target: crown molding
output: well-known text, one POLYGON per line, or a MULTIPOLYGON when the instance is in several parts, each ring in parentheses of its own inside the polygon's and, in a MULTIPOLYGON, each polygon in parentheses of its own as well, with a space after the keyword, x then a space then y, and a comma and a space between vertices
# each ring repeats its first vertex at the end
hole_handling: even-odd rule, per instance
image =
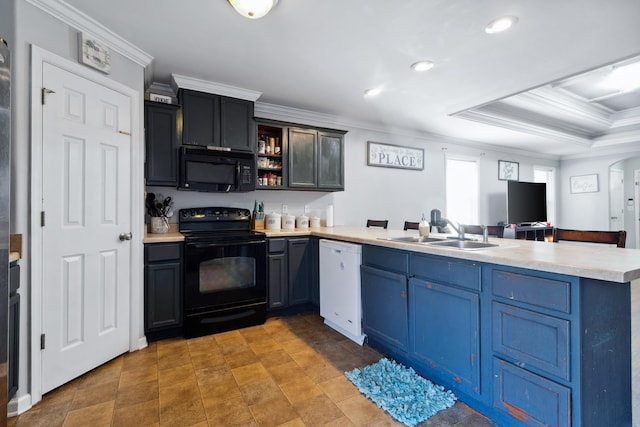
POLYGON ((171 83, 175 91, 180 88, 215 94, 225 96, 246 100, 254 102, 262 95, 262 92, 255 91, 224 84, 176 74, 172 74, 172 79, 171 83))
POLYGON ((633 143, 640 142, 640 127, 632 127, 631 129, 627 129, 616 132, 606 134, 602 136, 593 139, 593 148, 599 147, 633 143))
POLYGON ((99 39, 107 45, 114 51, 144 68, 152 62, 153 57, 115 33, 97 21, 62 0, 27 0, 25 1, 64 23, 80 31, 89 33, 99 39))
POLYGON ((514 119, 501 115, 496 112, 474 110, 470 110, 461 113, 457 113, 456 117, 474 121, 484 124, 492 125, 515 131, 519 131, 538 136, 560 140, 585 147, 591 147, 591 140, 586 138, 581 137, 534 124, 524 122, 518 119, 514 119))
POLYGON ((616 128, 630 126, 635 126, 640 125, 640 106, 635 108, 629 109, 616 113, 612 115, 613 125, 612 123, 612 128, 616 128))
POLYGON ((260 118, 290 122, 298 122, 306 125, 340 129, 349 131, 355 129, 389 135, 418 139, 430 143, 463 147, 481 151, 511 154, 551 160, 559 160, 560 156, 551 154, 535 152, 522 149, 457 138, 429 132, 393 127, 383 127, 378 124, 359 121, 350 120, 328 114, 314 112, 307 110, 260 102, 255 103, 255 116, 260 118))

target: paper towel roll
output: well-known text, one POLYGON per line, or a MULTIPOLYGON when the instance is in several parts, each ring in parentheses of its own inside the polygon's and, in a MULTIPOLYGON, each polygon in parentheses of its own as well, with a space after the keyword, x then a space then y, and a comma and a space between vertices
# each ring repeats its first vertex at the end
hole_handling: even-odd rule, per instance
POLYGON ((334 216, 333 205, 329 205, 326 210, 326 227, 333 227, 334 223, 333 214, 334 216))

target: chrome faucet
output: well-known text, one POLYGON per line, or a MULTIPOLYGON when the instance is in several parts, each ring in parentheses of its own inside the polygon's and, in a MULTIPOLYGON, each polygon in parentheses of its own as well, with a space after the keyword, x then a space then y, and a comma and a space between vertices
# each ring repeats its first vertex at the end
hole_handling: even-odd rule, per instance
POLYGON ((462 224, 458 224, 457 222, 450 220, 446 218, 442 218, 442 221, 446 222, 448 224, 458 233, 458 237, 456 237, 460 240, 465 240, 464 231, 464 227, 462 224))

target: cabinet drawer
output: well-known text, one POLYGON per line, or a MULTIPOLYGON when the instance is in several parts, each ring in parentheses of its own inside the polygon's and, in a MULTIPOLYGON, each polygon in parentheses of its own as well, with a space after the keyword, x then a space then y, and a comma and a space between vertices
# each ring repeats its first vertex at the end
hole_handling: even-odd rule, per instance
POLYGON ((478 291, 481 289, 481 266, 473 264, 453 261, 449 259, 439 258, 415 254, 411 254, 411 266, 410 271, 412 275, 418 276, 440 282, 452 284, 462 287, 478 291))
POLYGON ((558 311, 565 313, 570 313, 570 282, 499 270, 493 270, 491 275, 493 294, 500 297, 558 311))
POLYGON ((284 252, 286 248, 286 239, 284 238, 269 238, 268 241, 268 251, 269 253, 273 253, 284 252))
POLYGON ((164 261, 171 260, 179 260, 181 257, 182 243, 156 243, 145 245, 145 257, 147 263, 164 261))
POLYGON ((494 357, 493 364, 493 406, 515 418, 513 424, 531 426, 555 426, 562 427, 571 425, 571 393, 570 389, 510 364, 494 357))
POLYGON ((512 358, 527 366, 536 368, 542 371, 566 380, 570 380, 569 340, 570 322, 565 320, 500 303, 494 302, 492 308, 492 335, 493 351, 512 358))
POLYGON ((409 269, 409 256, 407 252, 399 250, 365 245, 367 246, 363 246, 362 263, 369 266, 400 273, 408 273, 409 269))

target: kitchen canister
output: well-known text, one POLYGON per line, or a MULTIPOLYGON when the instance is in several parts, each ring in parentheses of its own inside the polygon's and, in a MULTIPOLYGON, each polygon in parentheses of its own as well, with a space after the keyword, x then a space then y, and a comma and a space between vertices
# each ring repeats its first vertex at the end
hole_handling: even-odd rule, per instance
POLYGON ((273 212, 265 215, 265 225, 266 229, 275 230, 279 230, 281 227, 281 215, 277 213, 273 212))
POLYGON ((320 223, 321 225, 320 218, 316 216, 315 216, 310 218, 309 223, 311 228, 320 228, 320 223))
POLYGON ((299 228, 304 229, 309 228, 309 217, 308 217, 305 215, 301 215, 296 218, 296 228, 299 228))
POLYGON ((295 227, 295 216, 286 214, 285 214, 283 215, 282 216, 282 229, 294 229, 295 227))

